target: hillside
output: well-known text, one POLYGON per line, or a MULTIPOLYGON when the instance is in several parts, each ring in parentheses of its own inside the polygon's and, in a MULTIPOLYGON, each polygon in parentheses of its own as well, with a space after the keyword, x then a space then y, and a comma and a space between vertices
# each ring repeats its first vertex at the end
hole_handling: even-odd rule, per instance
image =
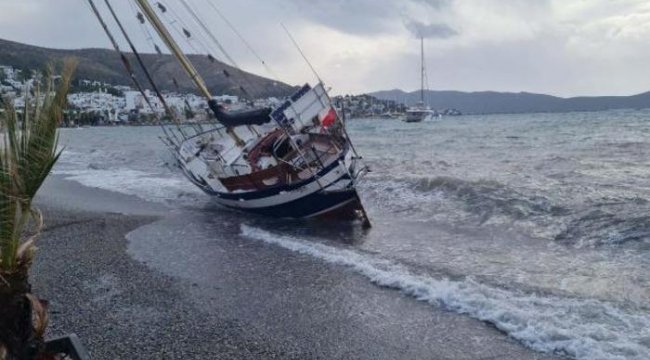
MULTIPOLYGON (((72 56, 78 58, 80 62, 75 76, 80 79, 88 79, 100 81, 116 85, 131 85, 130 78, 126 73, 118 55, 114 50, 104 49, 58 50, 33 46, 0 39, 0 64, 7 65, 20 69, 43 69, 48 63, 72 56)), ((247 91, 254 97, 284 96, 293 91, 291 86, 258 76, 253 74, 241 72, 219 61, 211 62, 206 56, 198 55, 189 55, 191 60, 204 78, 209 89, 216 95, 224 94, 241 95, 238 84, 243 84, 247 91), (224 68, 232 76, 228 79, 223 73, 224 68)), ((189 78, 171 55, 142 54, 143 60, 160 88, 172 91, 176 90, 173 79, 177 80, 180 92, 194 92, 195 88, 189 78)), ((132 64, 137 68, 134 55, 128 54, 132 64)))
MULTIPOLYGON (((521 92, 522 93, 488 92, 428 91, 424 94, 428 104, 435 109, 455 108, 466 114, 517 113, 544 112, 593 111, 630 108, 637 109, 650 107, 650 92, 629 96, 574 97, 570 98, 564 98, 547 95, 521 92)), ((397 101, 412 105, 419 100, 420 96, 419 91, 407 93, 401 90, 377 91, 369 94, 380 99, 397 101)))

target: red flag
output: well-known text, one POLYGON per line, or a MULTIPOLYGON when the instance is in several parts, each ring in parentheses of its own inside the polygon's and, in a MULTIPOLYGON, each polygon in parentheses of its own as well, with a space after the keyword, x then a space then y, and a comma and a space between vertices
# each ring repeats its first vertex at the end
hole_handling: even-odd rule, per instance
POLYGON ((337 114, 334 108, 330 108, 328 112, 320 119, 321 125, 325 128, 326 128, 334 124, 337 118, 337 114))

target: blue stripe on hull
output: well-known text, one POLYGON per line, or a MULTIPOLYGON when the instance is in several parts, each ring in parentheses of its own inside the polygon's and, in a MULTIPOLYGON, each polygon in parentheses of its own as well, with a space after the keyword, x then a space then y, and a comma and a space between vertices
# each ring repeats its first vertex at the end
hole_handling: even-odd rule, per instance
POLYGON ((269 207, 249 209, 236 207, 240 210, 263 215, 268 216, 284 218, 304 218, 353 201, 357 199, 356 189, 350 189, 332 192, 327 192, 322 190, 299 199, 289 202, 269 207))

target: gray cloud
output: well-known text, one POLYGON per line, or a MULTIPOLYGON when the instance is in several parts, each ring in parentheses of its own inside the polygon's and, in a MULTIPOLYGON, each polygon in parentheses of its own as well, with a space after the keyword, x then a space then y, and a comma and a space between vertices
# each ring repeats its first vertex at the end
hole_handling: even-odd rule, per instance
MULTIPOLYGON (((425 11, 438 13, 448 8, 454 2, 450 0, 332 0, 322 1, 314 0, 283 0, 296 7, 301 14, 313 21, 334 29, 351 34, 373 36, 390 33, 394 33, 399 26, 400 18, 409 16, 408 9, 419 5, 419 9, 425 9, 425 11)), ((436 29, 429 29, 425 25, 424 32, 433 34, 436 29)), ((441 33, 446 33, 441 29, 437 29, 441 33)), ((451 31, 445 31, 448 35, 451 31)))
POLYGON ((290 0, 285 0, 297 9, 304 18, 308 18, 309 20, 340 31, 351 34, 375 36, 379 34, 391 32, 391 20, 395 19, 395 14, 399 14, 399 10, 395 3, 391 0, 342 0, 320 1, 290 0))
POLYGON ((452 2, 452 0, 413 0, 416 2, 423 3, 435 9, 441 9, 449 6, 452 2))
POLYGON ((452 37, 459 35, 458 31, 446 24, 440 23, 432 23, 426 24, 415 20, 405 21, 406 28, 416 37, 444 39, 452 37))

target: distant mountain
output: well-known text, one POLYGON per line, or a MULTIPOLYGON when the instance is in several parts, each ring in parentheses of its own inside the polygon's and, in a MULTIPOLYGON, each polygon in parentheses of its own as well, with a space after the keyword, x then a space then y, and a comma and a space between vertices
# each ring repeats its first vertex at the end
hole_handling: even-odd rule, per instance
MULTIPOLYGON (((115 51, 106 49, 58 50, 33 46, 0 39, 0 65, 8 65, 18 69, 27 69, 31 70, 44 69, 48 63, 59 61, 66 57, 77 57, 80 62, 75 76, 79 79, 97 80, 115 85, 131 85, 130 77, 126 73, 119 57, 115 51)), ((206 56, 198 55, 190 55, 189 57, 205 80, 208 87, 215 95, 227 94, 236 95, 243 95, 239 89, 240 83, 253 97, 284 96, 290 94, 293 88, 289 85, 252 74, 239 71, 219 61, 211 62, 206 56), (230 74, 230 78, 226 77, 223 72, 224 68, 230 74)), ((177 80, 179 90, 183 92, 195 92, 195 88, 189 78, 171 55, 142 54, 143 61, 147 66, 160 89, 172 91, 178 90, 174 84, 173 79, 177 80)), ((134 68, 138 68, 134 56, 129 54, 129 58, 132 62, 134 68)), ((142 84, 147 84, 143 79, 142 84)))
MULTIPOLYGON (((581 97, 564 98, 547 95, 522 92, 521 93, 491 92, 427 91, 425 95, 428 105, 435 109, 455 108, 466 114, 517 113, 548 112, 593 111, 629 108, 633 109, 650 108, 650 92, 629 96, 615 96, 581 97)), ((418 91, 408 93, 401 90, 380 91, 368 94, 380 99, 397 101, 410 105, 420 100, 420 92, 418 91)))

